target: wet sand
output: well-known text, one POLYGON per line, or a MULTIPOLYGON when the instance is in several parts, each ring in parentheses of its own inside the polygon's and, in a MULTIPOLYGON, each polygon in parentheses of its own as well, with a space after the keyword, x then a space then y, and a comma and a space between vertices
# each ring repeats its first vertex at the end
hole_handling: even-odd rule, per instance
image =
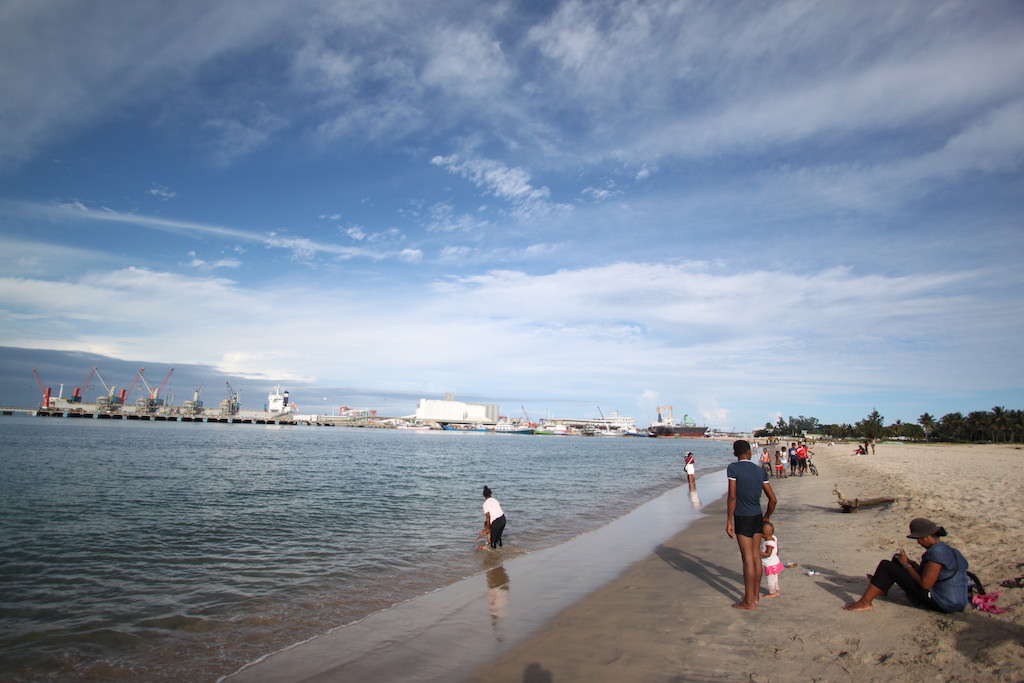
POLYGON ((1018 681, 1024 679, 1024 588, 1000 588, 998 581, 1024 574, 1019 525, 1024 516, 1023 451, 1009 446, 879 445, 874 456, 850 456, 853 446, 816 447, 821 476, 772 480, 780 501, 774 517, 782 561, 800 565, 781 574, 781 597, 763 601, 756 612, 731 609, 742 591, 737 543, 725 536, 725 507, 723 499, 706 508, 708 514, 617 578, 550 620, 544 628, 468 677, 468 681, 593 681, 985 680, 1018 681), (903 547, 915 558, 921 549, 906 536, 909 519, 924 515, 947 527, 950 542, 962 551, 990 592, 1003 590, 998 604, 1012 611, 997 616, 970 608, 961 614, 941 615, 909 607, 897 587, 870 612, 850 613, 841 608, 861 595, 876 563, 903 547), (841 514, 832 488, 837 484, 847 498, 896 496, 896 503, 841 514))
MULTIPOLYGON (((256 681, 447 681, 463 679, 479 666, 495 658, 543 626, 551 617, 619 576, 625 569, 701 515, 698 495, 684 486, 670 491, 598 529, 549 549, 515 557, 510 550, 479 552, 482 573, 275 654, 249 666, 229 678, 233 683, 256 681)), ((711 497, 723 496, 726 486, 720 471, 703 481, 703 490, 711 497)))

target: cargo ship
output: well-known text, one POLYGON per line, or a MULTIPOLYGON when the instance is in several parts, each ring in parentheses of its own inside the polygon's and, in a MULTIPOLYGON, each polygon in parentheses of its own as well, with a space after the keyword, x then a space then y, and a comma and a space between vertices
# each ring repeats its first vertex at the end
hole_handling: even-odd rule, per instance
POLYGON ((657 408, 658 414, 658 419, 648 427, 648 433, 651 437, 666 438, 703 438, 707 431, 707 426, 697 426, 689 415, 685 415, 680 424, 673 421, 672 406, 662 406, 657 408), (663 419, 663 411, 667 411, 667 419, 663 419))

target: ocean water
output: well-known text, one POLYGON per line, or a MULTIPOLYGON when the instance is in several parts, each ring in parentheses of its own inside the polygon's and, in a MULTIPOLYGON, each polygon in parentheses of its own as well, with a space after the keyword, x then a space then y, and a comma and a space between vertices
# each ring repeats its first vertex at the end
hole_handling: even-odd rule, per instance
POLYGON ((476 551, 474 539, 482 526, 482 486, 490 485, 509 518, 502 557, 513 558, 553 546, 605 524, 683 482, 682 454, 691 449, 697 455, 698 473, 720 469, 732 460, 729 444, 708 441, 537 436, 305 427, 85 420, 0 416, 0 677, 4 680, 215 680, 262 656, 493 567, 492 554, 476 551))

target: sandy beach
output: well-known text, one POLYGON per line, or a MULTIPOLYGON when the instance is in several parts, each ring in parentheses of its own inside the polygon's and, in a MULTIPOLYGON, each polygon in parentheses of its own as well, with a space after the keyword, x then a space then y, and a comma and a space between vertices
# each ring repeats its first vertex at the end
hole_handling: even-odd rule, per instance
POLYGON ((1024 679, 1024 588, 1000 588, 999 581, 1024 575, 1024 553, 1018 528, 1024 517, 1024 486, 1016 476, 1024 462, 1024 450, 1010 446, 912 445, 880 443, 873 455, 853 456, 851 444, 819 445, 814 449, 821 476, 772 480, 780 502, 774 518, 783 562, 800 564, 781 574, 781 597, 762 601, 759 611, 749 612, 729 608, 742 594, 737 544, 726 536, 724 499, 704 508, 709 514, 612 581, 547 622, 545 627, 470 676, 471 681, 714 681, 985 680, 1018 681, 1024 679), (989 592, 1004 591, 997 603, 1010 611, 996 616, 970 607, 961 614, 942 615, 910 607, 897 587, 870 612, 850 613, 841 608, 861 595, 876 563, 902 547, 916 559, 922 550, 906 536, 910 518, 925 515, 948 529, 948 542, 961 550, 989 592), (847 498, 894 497, 897 502, 844 515, 832 490, 837 485, 847 498))

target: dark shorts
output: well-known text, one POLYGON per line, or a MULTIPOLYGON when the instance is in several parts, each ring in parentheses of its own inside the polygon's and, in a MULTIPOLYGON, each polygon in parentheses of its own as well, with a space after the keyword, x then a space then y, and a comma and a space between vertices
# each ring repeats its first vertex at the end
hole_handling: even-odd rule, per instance
POLYGON ((736 534, 747 537, 752 537, 756 534, 761 533, 763 529, 763 514, 759 514, 754 516, 743 516, 733 515, 734 529, 736 534))

